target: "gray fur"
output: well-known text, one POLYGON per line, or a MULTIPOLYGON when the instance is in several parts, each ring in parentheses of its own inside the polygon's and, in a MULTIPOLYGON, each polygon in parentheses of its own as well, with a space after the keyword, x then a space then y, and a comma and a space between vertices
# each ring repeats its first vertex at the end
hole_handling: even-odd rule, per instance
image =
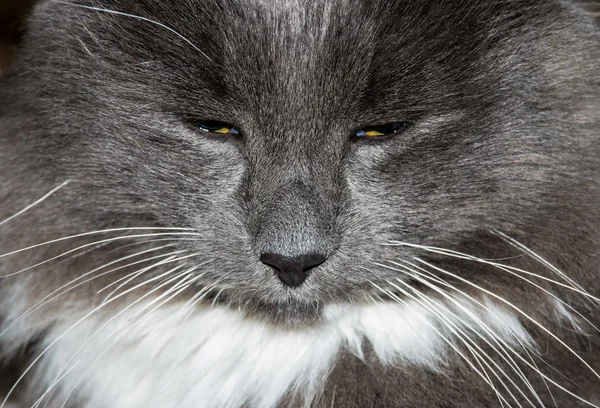
MULTIPOLYGON (((79 2, 159 21, 181 35, 149 22, 46 0, 34 8, 17 61, 0 85, 0 220, 7 218, 64 181, 71 180, 67 187, 33 210, 0 227, 0 252, 4 253, 53 238, 108 228, 141 227, 176 227, 196 230, 204 240, 176 242, 177 247, 199 252, 189 265, 209 261, 198 289, 219 280, 220 301, 253 317, 287 327, 319 324, 322 306, 336 302, 359 302, 376 293, 371 284, 402 276, 372 263, 420 255, 500 294, 555 329, 598 370, 600 366, 598 332, 583 338, 554 322, 552 306, 545 295, 494 269, 383 244, 392 240, 439 246, 490 258, 511 257, 509 264, 552 278, 550 272, 488 232, 501 230, 550 260, 595 296, 599 296, 600 230, 600 43, 596 22, 573 4, 556 0, 466 1, 396 0, 288 1, 264 0, 108 0, 79 2), (313 251, 329 256, 298 288, 285 288, 258 256, 266 251, 294 256, 313 251), (404 133, 382 142, 360 141, 350 137, 358 127, 398 121, 412 122, 404 133), (213 119, 235 124, 244 137, 221 139, 201 133, 192 125, 196 119, 213 119)), ((415 367, 390 368, 344 356, 332 374, 319 403, 330 407, 334 394, 339 407, 498 407, 497 397, 459 361, 449 361, 446 375, 415 367)), ((46 294, 107 260, 86 255, 0 280, 0 316, 17 316, 46 294)), ((95 292, 126 272, 81 286, 31 317, 16 335, 0 338, 5 357, 12 359, 57 320, 72 320, 103 300, 95 292)), ((600 382, 563 350, 549 347, 542 356, 579 384, 562 384, 590 400, 600 388, 600 382)), ((92 240, 88 238, 0 259, 0 272, 10 273, 92 240)), ((569 291, 541 282, 599 324, 597 308, 569 291)), ((562 408, 581 405, 564 393, 552 392, 562 408)), ((549 343, 540 330, 527 326, 541 346, 549 343)), ((110 252, 110 260, 135 252, 132 247, 110 252)), ((545 404, 553 404, 542 382, 538 388, 545 404)))

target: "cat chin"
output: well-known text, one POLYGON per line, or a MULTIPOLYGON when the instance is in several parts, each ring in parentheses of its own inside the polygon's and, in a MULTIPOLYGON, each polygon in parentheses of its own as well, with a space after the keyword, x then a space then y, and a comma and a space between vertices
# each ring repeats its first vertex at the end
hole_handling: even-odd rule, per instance
POLYGON ((256 320, 266 325, 286 330, 308 328, 324 324, 324 311, 335 302, 331 299, 328 303, 316 301, 304 293, 280 291, 270 295, 257 296, 256 291, 252 291, 250 295, 228 291, 216 291, 207 295, 204 303, 241 314, 246 318, 256 320))
MULTIPOLYGON (((251 303, 245 303, 243 308, 239 307, 237 309, 243 311, 246 318, 253 319, 272 327, 284 330, 310 328, 324 324, 323 310, 324 306, 316 303, 299 301, 273 302, 259 302, 251 303)), ((234 305, 232 309, 236 309, 234 305)))
POLYGON ((509 344, 520 343, 535 347, 533 341, 515 316, 486 299, 481 299, 486 308, 440 303, 435 313, 409 300, 404 304, 385 302, 358 305, 340 304, 325 306, 322 315, 322 324, 311 327, 293 328, 276 327, 235 310, 217 305, 198 309, 191 313, 177 304, 154 309, 150 303, 123 310, 110 317, 91 317, 80 322, 53 327, 41 348, 49 347, 37 372, 41 390, 52 390, 52 406, 61 406, 64 400, 84 401, 83 406, 91 408, 99 407, 130 408, 157 406, 165 408, 220 407, 246 406, 255 408, 272 407, 291 394, 308 401, 316 397, 340 353, 345 351, 364 359, 372 353, 383 365, 409 364, 442 371, 446 356, 457 340, 447 327, 438 323, 442 316, 458 328, 472 327, 483 337, 488 336, 476 320, 509 344), (55 391, 52 384, 59 384, 55 391))

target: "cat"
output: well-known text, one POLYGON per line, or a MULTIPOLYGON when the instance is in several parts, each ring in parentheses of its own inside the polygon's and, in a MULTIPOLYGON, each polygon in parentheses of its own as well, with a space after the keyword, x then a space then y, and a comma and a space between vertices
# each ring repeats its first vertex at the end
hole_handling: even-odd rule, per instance
POLYGON ((0 355, 5 365, 17 368, 2 406, 114 408, 427 407, 600 407, 600 270, 600 40, 597 22, 575 2, 556 0, 41 0, 32 11, 17 59, 0 82, 0 355))

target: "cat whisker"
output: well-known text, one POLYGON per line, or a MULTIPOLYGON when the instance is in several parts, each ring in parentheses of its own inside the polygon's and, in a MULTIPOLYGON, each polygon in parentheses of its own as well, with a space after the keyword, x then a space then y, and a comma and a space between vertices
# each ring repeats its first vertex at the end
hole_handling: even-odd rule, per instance
MULTIPOLYGON (((546 375, 542 373, 529 351, 529 348, 509 326, 492 310, 480 301, 475 298, 438 277, 425 269, 407 261, 400 261, 411 266, 409 267, 394 263, 399 267, 404 268, 414 274, 418 275, 422 279, 418 279, 416 276, 410 275, 428 286, 431 285, 421 280, 427 279, 447 287, 456 292, 474 304, 478 306, 497 321, 513 338, 527 355, 531 361, 531 364, 526 360, 504 341, 501 337, 496 335, 492 330, 489 334, 496 340, 500 342, 520 360, 540 375, 547 388, 550 395, 553 395, 546 383, 546 375)), ((380 266, 403 272, 387 265, 380 264, 380 266)), ((552 368, 542 357, 535 353, 538 358, 552 368)), ((457 305, 462 308, 459 302, 457 305)), ((463 308, 466 313, 468 310, 463 308)), ((509 355, 506 356, 513 360, 509 355)), ((537 393, 531 388, 532 392, 537 393)), ((446 290, 444 293, 448 293, 446 290)), ((435 286, 430 287, 435 288, 435 286)))
MULTIPOLYGON (((417 295, 421 300, 411 297, 421 305, 437 316, 438 321, 442 322, 454 332, 465 345, 469 344, 472 347, 477 350, 477 355, 484 355, 494 367, 490 367, 488 363, 484 360, 483 362, 490 370, 519 406, 521 406, 504 381, 498 376, 497 372, 501 373, 526 400, 530 405, 535 406, 522 390, 517 386, 509 375, 466 333, 454 322, 448 316, 448 314, 456 319, 463 326, 467 328, 480 338, 510 366, 513 371, 518 375, 522 374, 515 362, 505 358, 503 353, 493 346, 488 339, 476 330, 467 322, 452 312, 449 308, 438 302, 426 296, 422 293, 401 280, 396 281, 401 284, 417 295), (427 308, 426 304, 430 305, 427 308)), ((388 284, 399 290, 401 290, 394 282, 387 281, 388 284)), ((528 388, 532 389, 531 385, 525 378, 525 383, 528 388)), ((497 345, 505 353, 506 353, 505 346, 497 345)), ((467 309, 460 305, 463 311, 467 309)), ((488 327, 482 324, 481 328, 488 327)))
MULTIPOLYGON (((12 277, 35 268, 66 256, 70 254, 85 248, 102 243, 113 242, 128 239, 149 237, 169 235, 169 236, 178 235, 199 235, 195 233, 158 233, 154 234, 144 234, 121 236, 94 242, 82 245, 40 262, 15 272, 0 276, 0 278, 5 278, 12 277)), ((20 252, 21 250, 1 255, 0 258, 20 252)), ((22 250, 34 248, 30 247, 22 250)))
POLYGON ((99 249, 107 246, 110 245, 110 242, 106 242, 85 249, 78 252, 74 253, 70 256, 64 258, 57 262, 56 261, 56 265, 59 265, 65 263, 92 253, 95 251, 99 250, 99 249))
POLYGON ((167 259, 160 261, 156 264, 152 266, 133 273, 125 276, 124 278, 119 279, 112 283, 99 290, 97 293, 98 294, 111 287, 119 282, 124 281, 118 285, 118 287, 113 290, 106 296, 105 301, 111 297, 115 293, 122 288, 134 280, 141 275, 156 267, 176 262, 194 257, 199 255, 199 253, 193 253, 180 257, 176 257, 171 259, 167 259), (122 280, 126 277, 125 281, 122 280))
MULTIPOLYGON (((577 315, 583 320, 587 323, 598 332, 600 333, 600 329, 581 313, 576 309, 572 306, 563 300, 555 294, 534 282, 527 278, 518 274, 510 269, 517 269, 524 272, 526 272, 518 268, 510 268, 504 265, 491 263, 473 257, 468 259, 474 261, 489 264, 518 278, 528 283, 538 289, 542 291, 554 299, 565 307, 570 310, 577 315)), ((562 286, 566 286, 558 282, 552 281, 562 286)), ((575 288, 569 288, 578 292, 580 292, 575 288)), ((388 261, 392 264, 398 264, 392 261, 388 261)), ((457 257, 452 255, 448 256, 457 257)), ((441 253, 440 251, 435 253, 441 253)), ((459 259, 465 259, 464 257, 459 259)), ((531 274, 538 276, 537 274, 531 274)), ((414 266, 414 264, 410 264, 414 266)))
MULTIPOLYGON (((488 290, 457 275, 429 263, 417 257, 413 257, 414 260, 431 268, 461 281, 496 299, 505 304, 529 321, 538 327, 568 351, 572 355, 576 358, 599 379, 600 375, 591 367, 591 365, 562 340, 543 325, 515 305, 504 298, 488 290)), ((565 392, 586 404, 593 407, 600 408, 563 387, 548 377, 544 377, 550 382, 565 392)))
POLYGON ((215 296, 209 308, 210 311, 214 306, 216 304, 217 300, 222 293, 225 289, 223 287, 215 296))
MULTIPOLYGON (((426 324, 436 331, 437 334, 441 336, 445 343, 449 345, 490 387, 496 395, 499 400, 501 406, 511 406, 499 392, 489 376, 486 370, 482 365, 482 356, 474 350, 452 327, 447 327, 464 345, 475 360, 480 369, 474 366, 474 363, 463 354, 455 345, 442 335, 439 330, 423 317, 426 324)), ((405 305, 414 311, 414 309, 406 302, 401 299, 393 292, 383 290, 384 294, 398 303, 405 305)), ((421 302, 413 296, 409 294, 403 289, 396 287, 397 290, 401 292, 406 296, 410 298, 425 309, 431 312, 430 308, 427 307, 421 302)), ((447 322, 437 320, 445 326, 447 326, 447 322)), ((409 289, 418 292, 417 290, 407 285, 409 289)), ((388 285, 395 286, 391 282, 387 281, 388 285)), ((422 316, 418 312, 417 315, 422 316)), ((490 369, 489 364, 487 369, 490 369)))
MULTIPOLYGON (((469 350, 469 351, 477 364, 481 370, 485 375, 489 383, 493 383, 492 379, 483 365, 481 359, 482 361, 481 357, 469 350)), ((494 392, 501 408, 505 408, 505 405, 502 398, 501 399, 501 394, 495 389, 494 388, 494 392)), ((508 407, 511 408, 510 404, 508 407)))
MULTIPOLYGON (((522 349, 528 356, 531 362, 529 362, 511 348, 508 348, 517 358, 535 372, 539 374, 556 406, 557 404, 547 383, 548 381, 563 391, 573 395, 567 390, 549 377, 540 370, 530 353, 530 348, 525 344, 521 340, 518 336, 514 335, 514 331, 499 318, 494 311, 489 309, 485 304, 463 291, 443 280, 431 272, 419 266, 407 261, 402 260, 400 261, 411 266, 410 270, 424 278, 429 279, 448 287, 460 294, 479 306, 489 314, 493 316, 509 333, 513 334, 513 339, 518 342, 522 349), (423 272, 418 272, 417 269, 423 272)), ((536 357, 559 375, 565 378, 577 386, 574 382, 566 377, 541 357, 538 353, 534 352, 536 357)), ((380 265, 395 270, 387 265, 380 265)), ((503 341, 499 336, 498 340, 503 341)), ((403 266, 395 263, 398 266, 403 266)))
POLYGON ((184 321, 187 320, 192 313, 194 307, 202 301, 210 292, 212 290, 221 282, 226 278, 223 277, 206 286, 199 291, 184 304, 180 310, 180 313, 184 313, 187 309, 189 311, 184 321))
POLYGON ((576 287, 581 291, 586 292, 580 285, 566 274, 557 268, 544 258, 538 254, 533 251, 523 244, 503 233, 497 230, 492 230, 491 232, 496 235, 500 237, 514 247, 524 252, 541 263, 560 276, 566 281, 570 283, 576 287))
POLYGON ((31 204, 27 206, 15 214, 1 221, 0 222, 0 227, 4 224, 21 215, 44 201, 49 197, 62 188, 68 184, 72 180, 68 180, 53 189, 42 197, 31 204))
POLYGON ((117 247, 106 252, 93 258, 95 260, 100 259, 118 251, 135 246, 151 244, 154 244, 158 242, 174 242, 173 246, 177 242, 190 242, 197 241, 202 242, 206 241, 205 239, 189 238, 158 238, 160 239, 141 240, 141 241, 128 244, 117 247))
MULTIPOLYGON (((569 309, 596 330, 600 332, 600 329, 581 313, 573 307, 561 299, 553 293, 528 279, 512 271, 518 271, 541 278, 580 293, 587 297, 593 297, 586 292, 582 293, 579 289, 568 286, 554 280, 516 268, 501 264, 497 264, 480 258, 454 251, 438 248, 434 248, 433 252, 454 257, 488 264, 494 266, 499 269, 509 273, 525 281, 544 292, 554 299, 560 304, 569 309)), ((537 254, 533 253, 536 259, 541 259, 544 265, 551 267, 551 265, 537 254)), ((515 248, 531 251, 520 243, 518 247, 515 243, 515 248)), ((560 375, 564 377, 564 375, 556 370, 550 365, 548 366, 560 375)), ((425 250, 430 250, 432 247, 417 246, 425 250)), ((545 383, 548 378, 544 375, 542 379, 545 383)), ((418 267, 411 263, 404 261, 414 267, 418 267)), ((504 233, 502 237, 509 239, 504 233)), ((542 359, 547 365, 548 363, 542 359)), ((539 368, 536 365, 536 370, 539 368)), ((551 396, 551 391, 548 390, 551 396)), ((418 268, 424 271, 424 269, 418 268)), ((532 360, 534 364, 536 363, 532 360)))
POLYGON ((337 384, 334 388, 334 389, 332 393, 332 401, 330 407, 330 408, 334 408, 335 398, 337 390, 337 384))
MULTIPOLYGON (((149 258, 146 260, 152 260, 157 259, 163 257, 168 257, 166 259, 162 259, 155 263, 149 266, 139 269, 128 274, 120 278, 115 280, 109 284, 96 291, 96 294, 99 294, 111 287, 118 284, 123 281, 128 279, 128 278, 137 274, 142 273, 152 268, 159 266, 179 260, 177 256, 184 253, 189 252, 185 250, 177 250, 163 255, 149 258)), ((140 262, 136 262, 135 264, 140 262)))
MULTIPOLYGON (((173 287, 169 289, 157 299, 153 301, 142 309, 142 311, 154 304, 165 295, 169 293, 180 285, 181 281, 184 281, 192 275, 191 273, 196 268, 190 268, 190 269, 182 272, 176 275, 159 287, 156 287, 147 292, 146 294, 130 304, 119 312, 106 322, 100 326, 97 330, 88 337, 72 355, 68 361, 64 365, 57 375, 64 379, 64 375, 61 374, 85 347, 91 341, 108 325, 119 316, 153 293, 166 286, 174 282, 173 287)), ((131 326, 127 324, 131 319, 127 319, 126 323, 122 325, 116 330, 98 344, 101 345, 105 343, 114 333, 126 325, 131 326)), ((88 367, 85 372, 80 378, 84 378, 91 367, 88 367)), ((68 370, 70 371, 75 367, 73 366, 68 370)), ((80 363, 77 361, 74 366, 80 363)), ((133 317, 137 315, 136 313, 133 317)))
POLYGON ((476 374, 482 378, 484 382, 490 386, 495 391, 498 396, 506 405, 511 406, 504 397, 500 395, 495 386, 481 370, 476 367, 473 363, 455 344, 442 334, 440 330, 434 325, 418 311, 407 302, 399 297, 395 293, 386 290, 382 288, 375 283, 371 283, 375 288, 379 290, 384 294, 398 303, 406 307, 422 319, 424 323, 428 326, 451 348, 456 352, 458 356, 466 362, 476 374))
POLYGON ((59 341, 85 320, 109 304, 147 284, 160 279, 164 276, 160 275, 149 279, 117 295, 113 298, 106 302, 104 302, 87 313, 68 328, 60 335, 56 338, 34 359, 17 380, 5 396, 0 408, 4 408, 10 397, 20 383, 27 374, 40 359, 59 341))
POLYGON ((68 282, 45 296, 12 323, 0 333, 0 338, 4 335, 16 325, 36 311, 59 297, 80 286, 91 281, 124 268, 155 259, 172 255, 172 253, 159 255, 154 257, 147 258, 112 269, 85 280, 57 294, 60 291, 88 276, 105 268, 130 258, 142 255, 169 247, 171 246, 166 244, 166 246, 150 249, 126 256, 108 263, 92 270, 68 282))
POLYGON ((442 248, 428 246, 396 241, 391 241, 389 245, 395 245, 411 247, 424 250, 429 252, 452 257, 459 259, 467 260, 487 264, 511 273, 523 279, 526 279, 513 272, 517 272, 536 277, 578 293, 599 303, 600 303, 600 299, 590 294, 586 291, 577 287, 568 285, 557 281, 547 277, 508 265, 498 263, 483 259, 459 252, 442 248))
MULTIPOLYGON (((195 233, 189 234, 195 230, 191 228, 149 227, 129 227, 125 228, 115 228, 91 231, 67 236, 32 245, 21 249, 2 254, 0 254, 0 258, 7 257, 18 253, 61 242, 73 239, 96 235, 111 233, 116 232, 114 233, 133 231, 173 231, 172 235, 177 235, 177 232, 185 233, 185 235, 194 235, 198 236, 201 234, 195 233)), ((103 240, 93 244, 105 242, 103 240)), ((154 236, 151 234, 147 236, 154 236)), ((171 235, 170 233, 165 235, 171 235)))
MULTIPOLYGON (((409 276, 417 280, 438 293, 451 302, 463 312, 481 328, 497 346, 492 345, 489 340, 470 325, 463 321, 464 325, 487 344, 490 348, 499 355, 501 359, 507 363, 515 373, 524 383, 534 397, 543 407, 543 404, 534 388, 508 351, 516 355, 520 358, 522 357, 496 333, 477 316, 462 304, 455 295, 453 296, 449 293, 426 280, 418 272, 414 271, 414 273, 404 272, 409 276)), ((525 346, 514 331, 509 327, 492 311, 480 302, 473 303, 482 307, 486 312, 491 314, 520 344, 524 349, 525 346)), ((457 315, 447 308, 445 308, 447 312, 460 321, 462 321, 457 315)), ((509 377, 509 381, 522 393, 520 390, 509 377)), ((466 298, 471 301, 473 300, 470 296, 466 298)), ((533 405, 523 393, 522 395, 533 405)), ((447 285, 454 290, 456 289, 450 285, 447 285)))
MULTIPOLYGON (((78 366, 79 362, 76 362, 71 368, 57 378, 48 386, 46 390, 33 404, 30 408, 37 408, 43 401, 46 397, 50 398, 56 387, 60 382, 64 378, 78 366)), ((47 405, 47 401, 45 405, 47 405)))
MULTIPOLYGON (((197 277, 188 282, 186 281, 193 275, 192 272, 198 267, 194 267, 182 272, 161 286, 165 286, 180 278, 182 275, 184 276, 162 295, 145 306, 131 317, 126 322, 110 333, 99 343, 99 347, 125 327, 128 328, 118 336, 103 352, 98 355, 90 365, 79 377, 67 395, 61 407, 64 408, 73 393, 77 388, 82 379, 86 377, 87 374, 112 347, 132 329, 142 321, 147 316, 174 298, 194 283, 197 277), (167 296, 169 297, 132 324, 128 324, 131 320, 147 310, 147 309, 167 296)), ((125 312, 144 298, 159 288, 154 288, 141 298, 129 305, 112 318, 93 333, 79 349, 77 353, 81 351, 85 345, 107 325, 119 315, 125 312)), ((70 360, 65 364, 65 368, 74 357, 73 355, 70 360)))
POLYGON ((174 29, 164 24, 154 20, 141 16, 100 7, 91 6, 60 0, 49 0, 52 2, 56 3, 89 10, 104 13, 120 16, 131 18, 141 21, 150 23, 162 28, 172 33, 187 43, 207 59, 214 63, 214 61, 191 41, 183 35, 174 29))
MULTIPOLYGON (((165 280, 166 281, 170 281, 168 277, 178 270, 182 269, 185 265, 178 265, 174 267, 159 275, 160 278, 163 278, 163 282, 159 282, 155 287, 161 287, 165 280)), ((109 302, 112 298, 113 295, 118 292, 119 288, 120 289, 125 285, 120 285, 120 286, 107 295, 103 301, 102 304, 109 302)), ((173 260, 172 262, 168 262, 170 263, 174 262, 173 260)), ((139 276, 138 274, 136 277, 139 276)))
MULTIPOLYGON (((214 258, 201 263, 197 265, 195 265, 195 268, 198 269, 212 262, 214 262, 214 258)), ((193 282, 194 284, 198 282, 200 280, 207 274, 205 272, 199 274, 195 276, 195 278, 193 282)), ((207 287, 213 287, 218 283, 224 280, 224 278, 223 277, 218 280, 218 281, 211 284, 207 287)), ((200 292, 205 291, 203 290, 207 288, 204 288, 200 290, 200 292)), ((190 301, 189 299, 186 303, 187 303, 191 302, 190 301)), ((196 298, 197 294, 193 296, 196 298)))

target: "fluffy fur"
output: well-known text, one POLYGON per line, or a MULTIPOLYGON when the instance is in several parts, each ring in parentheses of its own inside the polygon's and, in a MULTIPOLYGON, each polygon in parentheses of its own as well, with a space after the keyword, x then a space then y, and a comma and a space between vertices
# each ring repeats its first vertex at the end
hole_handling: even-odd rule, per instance
POLYGON ((157 406, 255 407, 296 406, 477 408, 503 406, 598 407, 600 383, 599 285, 600 244, 600 44, 597 22, 576 3, 564 0, 370 0, 311 1, 245 0, 90 0, 72 1, 41 0, 30 16, 22 49, 0 85, 0 354, 7 366, 17 367, 10 394, 23 404, 54 407, 157 406), (297 287, 284 286, 273 269, 259 259, 267 252, 292 258, 313 253, 327 258, 297 287), (360 128, 398 122, 406 124, 394 137, 367 140, 355 136, 360 128), (205 133, 196 124, 206 120, 227 122, 239 129, 239 136, 205 133))
MULTIPOLYGON (((43 359, 40 384, 54 384, 61 378, 61 391, 53 394, 57 401, 68 399, 85 401, 85 407, 237 407, 247 405, 263 408, 275 406, 288 394, 296 392, 304 403, 311 404, 342 348, 364 360, 363 344, 368 344, 382 363, 389 364, 413 364, 428 367, 433 370, 442 370, 448 349, 458 344, 449 328, 438 323, 438 317, 414 301, 403 306, 391 304, 378 304, 359 307, 334 306, 325 311, 326 320, 323 327, 300 330, 280 330, 245 318, 240 313, 220 308, 196 311, 191 315, 180 307, 164 307, 147 314, 142 313, 149 305, 136 306, 107 321, 87 320, 73 328, 58 325, 46 336, 42 348, 55 342, 53 353, 43 359)), ((446 305, 445 318, 452 322, 454 331, 477 327, 475 320, 483 321, 488 333, 479 327, 482 337, 491 332, 500 334, 502 343, 531 345, 531 340, 513 314, 495 310, 492 305, 486 314, 479 310, 468 310, 470 306, 467 302, 463 309, 446 305)))

